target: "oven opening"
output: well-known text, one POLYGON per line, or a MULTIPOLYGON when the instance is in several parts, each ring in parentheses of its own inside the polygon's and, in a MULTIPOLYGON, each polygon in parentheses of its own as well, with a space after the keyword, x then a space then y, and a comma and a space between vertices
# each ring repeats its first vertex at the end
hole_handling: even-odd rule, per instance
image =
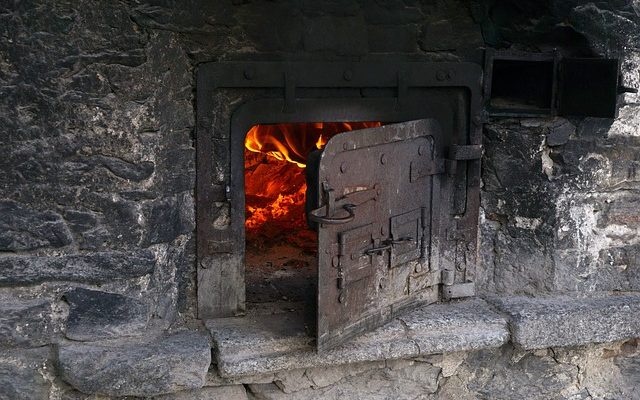
POLYGON ((307 174, 312 174, 318 171, 308 171, 307 161, 317 157, 328 140, 342 132, 381 126, 381 122, 312 122, 306 123, 260 124, 253 126, 246 134, 244 152, 246 265, 245 273, 247 303, 294 302, 312 303, 315 299, 315 284, 317 273, 318 238, 316 232, 306 219, 307 198, 315 205, 317 193, 313 187, 309 191, 307 174))

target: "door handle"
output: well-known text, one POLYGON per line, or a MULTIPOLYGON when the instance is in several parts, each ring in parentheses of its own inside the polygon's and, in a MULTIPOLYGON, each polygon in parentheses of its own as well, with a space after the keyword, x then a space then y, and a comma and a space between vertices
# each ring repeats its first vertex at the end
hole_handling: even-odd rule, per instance
POLYGON ((335 225, 347 223, 353 221, 355 217, 355 210, 356 206, 352 204, 346 204, 341 207, 347 211, 348 215, 344 217, 338 217, 325 215, 321 216, 316 214, 322 210, 326 210, 326 207, 322 207, 314 210, 308 213, 308 217, 310 220, 320 224, 335 225))

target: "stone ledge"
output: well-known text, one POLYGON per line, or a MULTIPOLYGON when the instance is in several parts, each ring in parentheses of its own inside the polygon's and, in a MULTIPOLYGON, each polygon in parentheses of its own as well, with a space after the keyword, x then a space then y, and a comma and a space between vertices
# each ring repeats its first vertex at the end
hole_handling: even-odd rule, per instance
POLYGON ((208 338, 199 332, 183 331, 167 337, 151 339, 147 342, 121 340, 86 343, 69 342, 61 344, 58 349, 58 365, 62 378, 73 387, 84 393, 108 396, 151 396, 187 390, 199 389, 204 386, 207 372, 211 362, 211 349, 208 338))
POLYGON ((246 317, 206 320, 206 325, 213 337, 217 350, 216 355, 219 372, 222 377, 229 378, 268 373, 283 370, 337 365, 389 359, 412 358, 430 354, 498 347, 507 342, 509 336, 506 319, 493 311, 487 303, 480 299, 472 299, 452 303, 429 305, 405 314, 382 327, 360 336, 349 343, 321 354, 316 353, 312 338, 305 334, 303 314, 293 312, 268 315, 251 315, 246 317))
POLYGON ((583 297, 564 295, 558 296, 536 297, 513 296, 504 298, 494 297, 486 298, 509 317, 509 323, 513 344, 525 350, 538 349, 557 346, 573 346, 594 343, 600 343, 640 337, 640 293, 628 293, 624 294, 602 294, 583 297))

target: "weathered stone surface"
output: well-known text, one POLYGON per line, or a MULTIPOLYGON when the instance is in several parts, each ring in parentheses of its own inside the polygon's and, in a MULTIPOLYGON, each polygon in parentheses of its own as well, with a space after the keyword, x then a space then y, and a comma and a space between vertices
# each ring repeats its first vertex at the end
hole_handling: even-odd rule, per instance
POLYGON ((371 52, 405 52, 410 53, 415 51, 417 46, 417 31, 415 25, 396 26, 394 25, 376 25, 368 27, 368 38, 369 48, 371 52))
POLYGON ((367 22, 373 25, 383 24, 394 25, 413 23, 421 21, 424 17, 422 10, 413 2, 409 5, 401 0, 390 0, 383 2, 368 3, 364 6, 362 11, 367 22))
POLYGON ((342 380, 346 377, 355 376, 374 369, 380 369, 385 367, 386 361, 382 361, 367 362, 333 366, 322 368, 314 368, 306 369, 304 373, 305 377, 311 382, 311 388, 321 388, 329 386, 342 380))
POLYGON ((164 395, 156 397, 153 399, 164 400, 249 400, 244 385, 232 385, 232 386, 206 387, 198 390, 179 392, 172 394, 164 395))
POLYGON ((482 38, 480 32, 480 26, 476 24, 468 17, 457 15, 455 19, 447 20, 430 21, 423 26, 419 42, 421 49, 427 51, 451 51, 477 48, 483 45, 482 38))
POLYGON ((548 296, 535 298, 518 296, 508 297, 491 297, 490 301, 510 317, 511 340, 518 346, 524 349, 536 349, 557 346, 572 346, 592 343, 609 342, 623 339, 640 337, 640 294, 616 294, 615 295, 582 297, 572 296, 548 296))
POLYGON ((620 51, 626 46, 637 47, 640 43, 640 36, 637 15, 636 18, 629 18, 609 8, 608 6, 589 2, 585 4, 580 4, 573 8, 569 19, 574 27, 580 32, 586 35, 593 46, 600 54, 604 54, 608 51, 616 50, 620 51))
POLYGON ((239 20, 239 23, 247 33, 253 44, 260 51, 295 51, 300 47, 302 35, 305 25, 300 11, 290 3, 273 3, 254 2, 246 4, 236 16, 239 20), (259 16, 270 15, 278 24, 265 24, 264 19, 259 16))
POLYGON ((65 334, 69 339, 81 341, 89 341, 114 338, 122 336, 138 336, 143 334, 149 317, 148 305, 136 299, 118 294, 80 288, 76 288, 64 294, 64 298, 69 304, 69 316, 67 320, 65 334))
POLYGON ((95 156, 94 161, 108 169, 110 172, 119 177, 125 179, 138 182, 150 177, 154 170, 154 163, 148 161, 144 161, 136 164, 114 157, 100 156, 95 156))
POLYGON ((438 388, 438 377, 440 369, 429 364, 412 361, 401 360, 393 362, 389 362, 383 368, 375 368, 351 375, 328 387, 313 387, 302 389, 285 394, 276 384, 249 384, 249 392, 258 399, 273 400, 294 400, 321 399, 325 400, 352 399, 366 399, 379 400, 395 398, 404 398, 408 399, 423 398, 436 392, 438 388))
POLYGON ((0 258, 0 285, 33 284, 48 281, 71 281, 91 283, 103 283, 115 280, 139 277, 153 272, 156 261, 152 252, 144 250, 127 252, 99 252, 83 254, 55 256, 9 256, 0 258))
POLYGON ((559 146, 565 144, 569 139, 572 134, 574 134, 576 129, 574 125, 567 121, 562 121, 562 123, 552 126, 549 133, 546 138, 546 144, 549 146, 559 146))
POLYGON ((205 386, 210 387, 225 386, 242 384, 261 383, 270 383, 275 381, 275 373, 270 373, 255 375, 247 375, 243 376, 238 379, 232 378, 222 378, 220 375, 216 365, 212 364, 207 375, 205 386))
POLYGON ((468 299, 463 301, 427 306, 399 318, 408 330, 409 335, 420 349, 420 355, 495 347, 499 347, 507 341, 509 336, 506 326, 506 321, 503 317, 491 310, 485 302, 479 299, 468 299))
POLYGON ((368 51, 367 32, 363 17, 348 17, 340 18, 327 16, 313 19, 306 25, 303 40, 304 49, 309 52, 322 51, 332 51, 339 54, 354 55, 360 55, 364 54, 368 51))
POLYGON ((634 248, 640 244, 640 197, 636 190, 620 190, 611 192, 580 194, 568 193, 559 197, 557 204, 558 214, 555 239, 555 268, 554 279, 557 290, 570 291, 640 291, 640 265, 635 262, 634 248))
POLYGON ((49 343, 54 332, 53 315, 53 307, 51 301, 43 299, 37 299, 25 300, 3 296, 2 295, 0 303, 0 347, 11 346, 41 346, 49 343))
POLYGON ((62 247, 71 243, 73 239, 69 230, 63 219, 58 213, 51 211, 40 212, 11 200, 0 200, 0 251, 16 251, 31 250, 44 247, 62 247))
POLYGON ((52 367, 48 365, 49 353, 49 347, 35 349, 15 351, 6 351, 0 352, 0 399, 7 400, 44 400, 49 399, 49 393, 51 385, 45 378, 47 368, 52 367))
POLYGON ((95 227, 98 222, 97 217, 94 213, 70 209, 64 211, 64 217, 67 222, 68 226, 75 232, 80 233, 84 232, 95 227))
POLYGON ((179 196, 175 196, 154 201, 148 205, 147 218, 148 229, 145 242, 150 244, 173 241, 178 235, 192 232, 195 228, 195 207, 192 194, 188 193, 179 196))
POLYGON ((211 361, 211 351, 208 339, 200 333, 186 331, 150 342, 102 342, 87 344, 75 344, 69 343, 60 345, 58 352, 60 373, 63 379, 77 389, 88 394, 100 394, 108 396, 150 396, 201 388, 205 382, 205 377, 211 361))
POLYGON ((503 400, 519 399, 523 398, 539 400, 554 400, 577 399, 582 397, 574 397, 583 391, 579 384, 577 376, 578 368, 570 363, 562 363, 555 360, 551 351, 529 352, 519 352, 510 346, 505 346, 499 349, 483 350, 470 354, 459 369, 456 375, 443 382, 438 392, 439 398, 466 399, 489 398, 503 400))
POLYGON ((580 382, 580 386, 587 390, 590 396, 584 398, 605 399, 636 399, 640 398, 638 390, 640 386, 640 376, 638 368, 640 364, 639 340, 635 339, 631 340, 588 346, 557 348, 553 349, 553 355, 557 362, 574 366, 578 371, 577 376, 580 382))
POLYGON ((404 358, 442 352, 467 350, 500 346, 508 340, 508 333, 505 319, 492 311, 486 303, 477 299, 442 305, 437 304, 426 306, 406 314, 378 329, 363 335, 340 347, 318 354, 312 344, 312 339, 305 334, 303 315, 296 313, 252 316, 209 320, 205 323, 212 334, 217 350, 217 362, 220 373, 223 377, 235 377, 291 369, 348 364, 357 362, 404 358))

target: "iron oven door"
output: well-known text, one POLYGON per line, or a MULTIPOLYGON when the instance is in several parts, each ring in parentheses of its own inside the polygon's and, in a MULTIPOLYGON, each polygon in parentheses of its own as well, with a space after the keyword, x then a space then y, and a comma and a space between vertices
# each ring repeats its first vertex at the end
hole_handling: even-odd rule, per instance
POLYGON ((318 223, 319 242, 318 263, 318 278, 317 349, 321 351, 338 345, 358 334, 387 323, 402 310, 438 300, 439 268, 431 250, 432 231, 438 228, 440 175, 444 170, 440 146, 440 128, 435 120, 426 119, 343 133, 330 139, 322 154, 318 170, 318 200, 321 207, 310 212, 309 218, 318 223))

